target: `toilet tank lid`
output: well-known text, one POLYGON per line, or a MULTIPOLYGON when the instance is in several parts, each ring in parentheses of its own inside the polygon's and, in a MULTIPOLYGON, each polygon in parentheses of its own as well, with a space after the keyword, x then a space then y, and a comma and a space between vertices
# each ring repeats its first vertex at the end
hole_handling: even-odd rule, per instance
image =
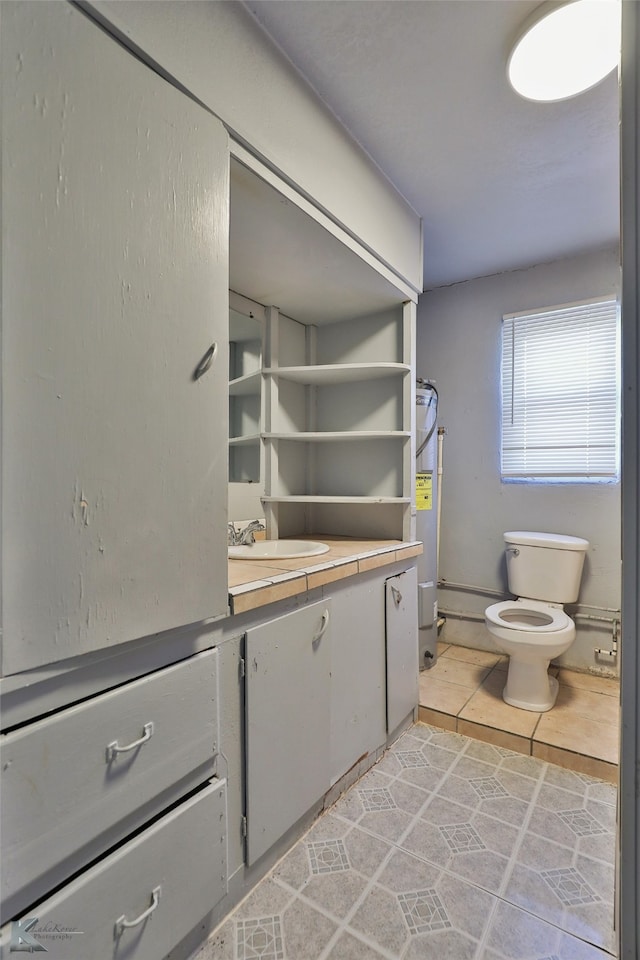
POLYGON ((504 541, 509 544, 516 544, 530 546, 535 546, 559 549, 579 551, 587 551, 590 542, 582 538, 567 535, 548 533, 520 531, 511 531, 503 533, 504 541))

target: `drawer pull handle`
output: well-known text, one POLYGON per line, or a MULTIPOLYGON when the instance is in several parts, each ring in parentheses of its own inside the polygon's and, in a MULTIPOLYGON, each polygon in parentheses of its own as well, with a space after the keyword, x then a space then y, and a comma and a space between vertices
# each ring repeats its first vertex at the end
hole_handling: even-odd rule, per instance
POLYGON ((326 631, 329 623, 329 612, 326 608, 322 615, 321 620, 320 628, 316 634, 313 638, 312 643, 312 647, 317 648, 320 640, 326 631))
POLYGON ((123 915, 115 921, 114 939, 118 939, 126 928, 134 927, 142 923, 158 908, 161 891, 161 885, 152 890, 152 901, 149 907, 135 919, 130 921, 123 915))
POLYGON ((116 740, 107 745, 106 752, 106 762, 109 763, 113 761, 119 753, 130 752, 149 740, 153 734, 154 728, 153 722, 145 724, 143 728, 143 735, 137 740, 121 747, 116 740))
POLYGON ((214 342, 201 359, 193 373, 193 380, 196 381, 202 377, 209 369, 217 352, 218 346, 217 342, 214 342))

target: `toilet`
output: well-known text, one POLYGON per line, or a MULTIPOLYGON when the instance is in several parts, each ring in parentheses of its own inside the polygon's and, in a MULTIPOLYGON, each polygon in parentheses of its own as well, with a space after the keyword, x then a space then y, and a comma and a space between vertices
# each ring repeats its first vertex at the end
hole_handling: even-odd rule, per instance
POLYGON ((503 700, 512 706, 537 712, 545 712, 553 707, 558 693, 558 681, 548 675, 548 667, 551 660, 566 652, 575 638, 575 624, 563 609, 563 605, 577 601, 585 555, 590 543, 582 538, 557 534, 516 531, 504 533, 509 590, 518 598, 493 604, 485 610, 485 622, 498 647, 510 656, 506 685, 503 691, 503 700))

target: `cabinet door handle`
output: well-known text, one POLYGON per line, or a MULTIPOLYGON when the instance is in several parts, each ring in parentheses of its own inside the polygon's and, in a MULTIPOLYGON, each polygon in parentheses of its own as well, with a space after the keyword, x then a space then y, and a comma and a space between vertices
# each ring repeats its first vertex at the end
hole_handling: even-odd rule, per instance
POLYGON ((217 352, 218 346, 217 342, 214 342, 199 362, 193 374, 193 380, 196 381, 204 375, 209 369, 217 352))
POLYGON ((391 585, 391 590, 393 598, 395 602, 398 607, 402 599, 402 595, 399 589, 391 585))
POLYGON ((128 752, 135 749, 149 740, 153 734, 154 730, 153 722, 145 724, 143 728, 143 735, 137 740, 129 744, 120 746, 116 740, 108 744, 106 750, 106 762, 109 763, 113 761, 119 753, 128 752))
POLYGON ((312 644, 316 648, 320 640, 326 631, 329 623, 329 610, 326 608, 322 615, 320 627, 313 639, 312 644))
POLYGON ((126 928, 134 927, 138 925, 148 918, 158 907, 161 891, 161 885, 152 890, 152 901, 150 906, 136 918, 130 921, 123 915, 116 920, 114 927, 114 938, 118 939, 126 928))

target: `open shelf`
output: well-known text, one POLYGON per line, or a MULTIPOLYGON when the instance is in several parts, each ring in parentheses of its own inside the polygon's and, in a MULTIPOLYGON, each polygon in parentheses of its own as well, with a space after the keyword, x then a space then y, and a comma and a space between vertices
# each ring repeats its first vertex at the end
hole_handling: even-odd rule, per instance
POLYGON ((264 370, 265 374, 282 379, 306 385, 328 385, 340 383, 351 383, 359 381, 381 379, 409 373, 411 368, 407 364, 391 362, 381 362, 377 363, 355 363, 269 367, 264 370))
POLYGON ((312 504, 316 503, 337 504, 411 504, 411 497, 403 497, 349 496, 311 495, 303 495, 273 496, 269 495, 261 498, 264 503, 303 503, 312 504))
POLYGON ((229 394, 231 397, 238 396, 260 396, 261 388, 261 371, 256 371, 249 374, 230 381, 229 386, 229 394))
POLYGON ((407 431, 314 431, 316 432, 267 433, 263 435, 265 440, 271 440, 301 442, 331 442, 352 441, 376 439, 384 440, 391 439, 405 440, 411 437, 411 433, 407 431))
POLYGON ((229 437, 229 446, 244 446, 254 444, 258 444, 261 438, 261 434, 255 434, 251 435, 244 435, 236 437, 229 437))

